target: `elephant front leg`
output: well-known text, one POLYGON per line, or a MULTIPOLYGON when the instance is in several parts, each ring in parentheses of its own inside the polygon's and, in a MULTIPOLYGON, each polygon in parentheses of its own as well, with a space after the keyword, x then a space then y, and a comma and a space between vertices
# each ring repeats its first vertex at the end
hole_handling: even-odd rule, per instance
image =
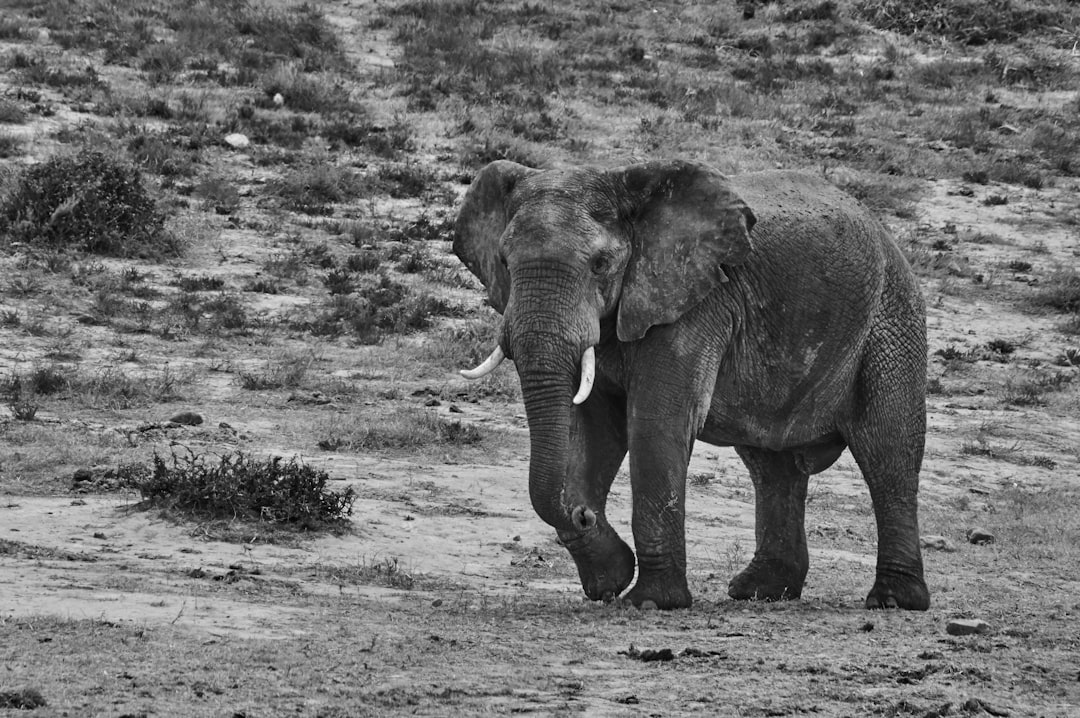
POLYGON ((686 421, 639 421, 631 429, 630 467, 633 496, 633 514, 632 523, 638 559, 637 582, 626 597, 634 606, 670 609, 690 607, 692 600, 686 577, 685 517, 685 489, 687 466, 693 441, 683 425, 686 421))
POLYGON ((587 401, 576 409, 571 425, 570 450, 565 488, 566 499, 572 506, 573 530, 558 532, 560 540, 574 559, 585 595, 593 600, 613 600, 633 581, 635 565, 634 553, 615 531, 606 518, 605 507, 610 487, 627 452, 625 412, 624 403, 621 399, 595 390, 587 401))
POLYGON ((790 452, 778 452, 739 445, 736 450, 750 472, 756 495, 756 551, 750 564, 730 581, 728 592, 733 599, 783 600, 800 597, 808 569, 809 561, 804 522, 806 494, 809 474, 800 470, 790 452))

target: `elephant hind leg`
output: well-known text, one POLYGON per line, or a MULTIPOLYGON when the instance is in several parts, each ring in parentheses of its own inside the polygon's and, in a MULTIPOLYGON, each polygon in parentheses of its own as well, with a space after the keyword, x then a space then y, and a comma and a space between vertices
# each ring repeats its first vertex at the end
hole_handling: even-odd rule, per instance
POLYGON ((869 487, 877 524, 878 552, 875 582, 866 599, 866 608, 898 608, 925 611, 930 603, 929 591, 924 580, 917 512, 918 485, 925 440, 925 366, 913 360, 909 366, 898 363, 897 356, 925 356, 925 343, 914 331, 906 342, 894 336, 876 346, 871 342, 859 386, 861 410, 856 419, 842 431, 869 487))
POLYGON ((800 598, 809 564, 804 522, 806 496, 809 473, 793 452, 779 452, 748 446, 737 446, 736 450, 748 469, 755 487, 756 501, 756 550, 750 564, 730 581, 728 593, 734 599, 778 600, 800 598))

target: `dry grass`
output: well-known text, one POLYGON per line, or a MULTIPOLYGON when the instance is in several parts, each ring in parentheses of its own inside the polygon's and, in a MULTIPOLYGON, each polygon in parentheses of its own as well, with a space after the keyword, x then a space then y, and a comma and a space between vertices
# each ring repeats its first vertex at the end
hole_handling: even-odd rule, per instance
MULTIPOLYGON (((970 1, 812 0, 742 4, 395 1, 376 5, 90 1, 74 13, 60 0, 12 0, 1 21, 0 199, 8 223, 39 231, 0 238, 0 505, 53 497, 71 511, 74 471, 148 462, 179 443, 200 454, 303 455, 362 489, 381 480, 395 488, 390 499, 361 491, 352 560, 266 559, 209 563, 215 538, 253 539, 250 530, 195 522, 179 558, 148 558, 109 536, 79 550, 23 542, 0 552, 26 572, 43 562, 58 575, 71 555, 91 555, 106 569, 68 581, 145 606, 149 592, 161 610, 140 624, 34 617, 0 619, 7 669, 0 701, 45 701, 55 713, 361 715, 508 712, 918 716, 986 712, 980 702, 1021 715, 1068 715, 1078 704, 1070 623, 1080 537, 1065 479, 1076 474, 1077 346, 1074 192, 1080 159, 1073 6, 1061 0, 970 1), (804 602, 736 604, 724 600, 726 579, 750 558, 754 535, 729 513, 753 514, 743 470, 693 472, 689 528, 695 608, 672 616, 580 602, 570 559, 532 515, 524 480, 527 446, 514 367, 467 385, 454 370, 479 363, 496 344, 501 321, 448 250, 457 201, 477 167, 502 157, 540 168, 578 162, 619 163, 672 156, 710 161, 727 173, 781 166, 821 173, 874 208, 897 233, 926 290, 931 319, 931 435, 922 495, 922 532, 946 535, 961 551, 925 555, 935 607, 919 616, 858 612, 872 565, 873 527, 866 497, 817 489, 807 513, 814 567, 804 602), (57 208, 94 190, 94 180, 29 215, 16 194, 29 166, 53 166, 61 159, 90 153, 113 160, 145 191, 104 207, 134 212, 168 235, 168 251, 87 253, 86 232, 51 233, 57 208), (469 537, 439 546, 439 571, 415 571, 416 537, 437 536, 457 519, 469 537), (259 616, 235 631, 179 626, 210 604, 231 616, 259 616), (990 635, 957 639, 941 630, 954 617, 983 617, 994 625, 990 635), (454 487, 424 492, 411 477, 430 469, 454 487), (998 536, 988 547, 967 545, 965 531, 978 525, 998 536), (984 429, 987 412, 1004 414, 1017 429, 984 429), (672 649, 669 663, 634 660, 649 649, 672 649), (205 416, 197 427, 167 421, 184 410, 205 416), (390 538, 402 544, 381 554, 368 547, 390 538), (236 150, 224 140, 242 132, 250 145, 236 150), (502 466, 498 480, 481 473, 484 464, 502 466), (695 534, 724 526, 720 541, 695 534)), ((630 510, 624 476, 612 498, 612 511, 630 510)), ((125 519, 94 514, 107 535, 125 519)), ((78 226, 107 229, 108 212, 78 226)))

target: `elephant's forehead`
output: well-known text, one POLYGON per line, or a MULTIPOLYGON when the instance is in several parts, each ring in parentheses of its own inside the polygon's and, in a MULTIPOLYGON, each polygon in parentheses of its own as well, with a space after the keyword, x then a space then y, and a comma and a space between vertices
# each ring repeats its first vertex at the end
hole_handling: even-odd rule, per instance
POLYGON ((604 222, 615 217, 616 205, 608 184, 602 174, 593 170, 549 170, 527 178, 515 191, 512 209, 517 230, 542 231, 578 230, 586 231, 598 222, 604 222))

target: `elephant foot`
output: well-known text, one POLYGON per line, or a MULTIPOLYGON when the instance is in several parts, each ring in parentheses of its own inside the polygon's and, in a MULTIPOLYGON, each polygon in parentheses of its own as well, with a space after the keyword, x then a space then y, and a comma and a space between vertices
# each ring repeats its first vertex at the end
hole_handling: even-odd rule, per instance
POLYGON ((571 536, 560 533, 560 538, 575 560, 583 590, 590 600, 611 601, 620 595, 633 580, 635 568, 635 557, 631 548, 608 526, 583 534, 571 536))
POLYGON ((866 609, 881 609, 896 608, 910 610, 928 610, 930 603, 930 598, 928 589, 922 577, 902 576, 890 575, 886 576, 878 575, 873 587, 867 596, 865 603, 866 609))
POLYGON ((668 610, 684 608, 689 608, 692 604, 692 596, 686 584, 685 576, 677 579, 671 576, 663 576, 651 580, 640 577, 635 585, 625 596, 623 600, 638 608, 668 610))
POLYGON ((800 597, 807 569, 777 560, 759 560, 755 558, 747 568, 730 580, 727 594, 735 600, 756 600, 775 601, 796 599, 800 597))

